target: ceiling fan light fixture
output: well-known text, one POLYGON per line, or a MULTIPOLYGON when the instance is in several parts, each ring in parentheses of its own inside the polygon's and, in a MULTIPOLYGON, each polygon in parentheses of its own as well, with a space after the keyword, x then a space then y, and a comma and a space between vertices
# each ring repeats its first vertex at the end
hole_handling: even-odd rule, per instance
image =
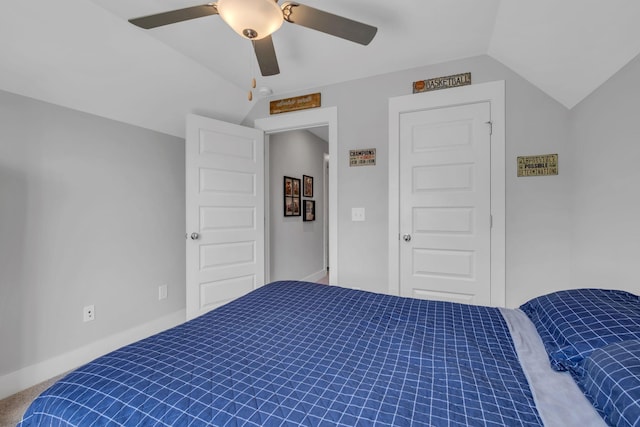
POLYGON ((220 16, 236 33, 247 39, 258 40, 268 36, 280 28, 283 22, 283 15, 282 11, 275 0, 218 0, 217 5, 217 9, 220 16))

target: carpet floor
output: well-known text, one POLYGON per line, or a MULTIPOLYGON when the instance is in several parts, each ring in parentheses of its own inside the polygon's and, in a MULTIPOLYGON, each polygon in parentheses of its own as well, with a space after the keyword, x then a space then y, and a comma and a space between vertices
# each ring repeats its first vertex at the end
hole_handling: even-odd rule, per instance
POLYGON ((62 375, 51 379, 8 397, 0 401, 0 427, 15 427, 30 404, 36 397, 50 386, 56 381, 62 377, 62 375))

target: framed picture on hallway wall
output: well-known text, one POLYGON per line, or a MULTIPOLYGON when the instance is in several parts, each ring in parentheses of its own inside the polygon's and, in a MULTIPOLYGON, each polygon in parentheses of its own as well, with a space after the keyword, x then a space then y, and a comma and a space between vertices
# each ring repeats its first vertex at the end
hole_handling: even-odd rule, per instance
POLYGON ((306 197, 313 197, 313 177, 305 175, 303 175, 303 183, 302 181, 303 189, 303 196, 306 197))
POLYGON ((304 208, 303 221, 315 221, 315 201, 311 200, 304 200, 304 208))
POLYGON ((283 185, 284 211, 284 216, 300 216, 301 214, 300 184, 301 185, 300 179, 284 176, 283 185))
POLYGON ((293 190, 293 197, 300 197, 300 179, 294 178, 292 178, 293 190))

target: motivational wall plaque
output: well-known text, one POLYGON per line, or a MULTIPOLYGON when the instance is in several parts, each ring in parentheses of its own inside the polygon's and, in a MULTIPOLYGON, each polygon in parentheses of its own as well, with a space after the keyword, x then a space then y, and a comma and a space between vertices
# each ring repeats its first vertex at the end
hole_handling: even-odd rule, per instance
POLYGON ((520 177, 539 176, 558 175, 558 154, 544 154, 546 155, 523 156, 517 157, 517 176, 520 177))
POLYGON ((374 166, 376 163, 376 149, 374 148, 366 149, 350 150, 349 161, 350 166, 374 166))

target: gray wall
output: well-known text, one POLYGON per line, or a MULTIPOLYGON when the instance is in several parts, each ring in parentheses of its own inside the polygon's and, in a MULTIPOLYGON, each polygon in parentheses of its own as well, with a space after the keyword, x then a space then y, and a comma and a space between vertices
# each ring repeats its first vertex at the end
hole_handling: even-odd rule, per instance
POLYGON ((638 56, 602 86, 572 110, 571 128, 572 192, 571 196, 572 236, 572 275, 574 285, 611 288, 623 287, 634 290, 640 294, 640 282, 637 269, 640 258, 640 128, 637 123, 640 116, 640 56, 638 56))
MULTIPOLYGON (((184 308, 184 141, 171 137, 0 91, 0 343, 0 376, 184 308), (90 303, 96 304, 96 321, 83 324, 81 308, 90 303), (157 286, 169 284, 169 299, 157 301, 157 286)), ((388 98, 410 93, 411 81, 469 71, 475 83, 506 80, 507 305, 514 306, 533 296, 556 289, 581 286, 623 287, 640 290, 635 269, 639 255, 640 227, 639 170, 640 132, 635 122, 640 110, 640 58, 636 59, 570 112, 496 60, 483 56, 300 92, 322 91, 323 106, 338 106, 339 148, 331 164, 338 169, 340 283, 384 293, 387 289, 388 98), (516 156, 521 155, 559 153, 560 175, 551 177, 516 178, 516 156), (375 167, 348 168, 348 149, 377 147, 378 163, 375 167), (366 207, 366 222, 351 223, 351 207, 366 207)), ((268 116, 268 100, 259 102, 244 123, 268 116)), ((307 171, 292 171, 295 177, 307 171)))
POLYGON ((270 135, 269 139, 270 201, 270 273, 272 281, 290 279, 301 280, 324 270, 323 211, 323 171, 324 153, 328 153, 328 143, 307 131, 296 130, 270 135), (283 175, 301 179, 304 175, 312 176, 314 180, 314 188, 313 197, 307 199, 316 201, 316 221, 304 222, 301 217, 283 217, 283 175))
MULTIPOLYGON (((388 98, 411 93, 411 82, 422 79, 471 71, 473 83, 506 80, 506 237, 507 305, 515 306, 529 298, 554 289, 566 287, 570 280, 569 255, 569 204, 567 197, 569 175, 561 171, 566 158, 569 133, 569 111, 560 104, 500 63, 485 55, 432 66, 413 69, 305 91, 291 95, 321 91, 323 106, 338 106, 338 152, 332 155, 332 165, 338 168, 339 193, 338 197, 339 255, 338 280, 341 284, 378 292, 387 292, 388 259, 388 202, 388 98), (551 177, 516 178, 516 156, 541 154, 559 153, 561 175, 551 177), (377 148, 377 165, 372 167, 349 168, 348 151, 357 148, 377 148), (362 223, 351 223, 351 207, 365 207, 367 220, 362 223)), ((254 119, 268 116, 268 100, 261 100, 244 122, 252 124, 254 119)))
POLYGON ((0 343, 0 375, 40 362, 116 333, 185 308, 185 261, 184 140, 0 91, 0 343), (82 322, 82 307, 95 304, 96 320, 87 324, 82 322), (162 284, 168 284, 169 299, 158 301, 158 287, 162 284))

